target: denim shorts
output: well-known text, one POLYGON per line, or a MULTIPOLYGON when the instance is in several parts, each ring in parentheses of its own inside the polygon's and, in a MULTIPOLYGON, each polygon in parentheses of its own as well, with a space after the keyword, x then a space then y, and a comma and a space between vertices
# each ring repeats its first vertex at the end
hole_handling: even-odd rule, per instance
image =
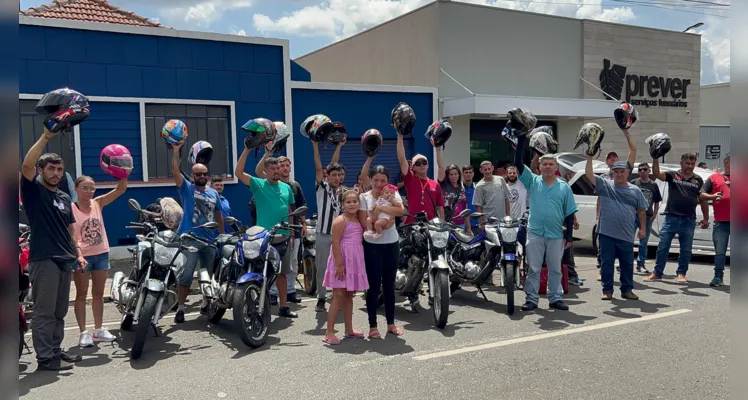
POLYGON ((84 257, 88 264, 86 268, 85 272, 98 271, 106 271, 110 269, 110 263, 109 252, 97 255, 84 257))

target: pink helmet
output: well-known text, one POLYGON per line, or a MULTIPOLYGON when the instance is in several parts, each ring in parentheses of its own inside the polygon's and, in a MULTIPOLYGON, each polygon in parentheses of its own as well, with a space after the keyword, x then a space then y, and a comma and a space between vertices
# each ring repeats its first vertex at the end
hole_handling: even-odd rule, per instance
POLYGON ((112 144, 103 149, 100 156, 100 165, 103 171, 117 179, 123 179, 127 178, 133 168, 133 159, 128 149, 122 145, 116 144, 112 144))

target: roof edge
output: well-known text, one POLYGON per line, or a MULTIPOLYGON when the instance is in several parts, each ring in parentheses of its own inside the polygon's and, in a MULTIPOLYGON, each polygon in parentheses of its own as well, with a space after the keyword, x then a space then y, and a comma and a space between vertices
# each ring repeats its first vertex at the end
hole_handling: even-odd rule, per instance
POLYGON ((723 87, 727 86, 728 87, 730 86, 730 82, 728 81, 729 82, 724 82, 720 83, 703 85, 699 86, 703 89, 706 88, 723 87))
POLYGON ((19 15, 19 25, 24 25, 96 31, 129 34, 157 36, 225 42, 231 42, 245 44, 252 44, 287 47, 289 46, 289 41, 285 39, 255 37, 226 34, 207 32, 180 30, 172 28, 140 26, 83 21, 49 18, 32 17, 23 15, 19 15))

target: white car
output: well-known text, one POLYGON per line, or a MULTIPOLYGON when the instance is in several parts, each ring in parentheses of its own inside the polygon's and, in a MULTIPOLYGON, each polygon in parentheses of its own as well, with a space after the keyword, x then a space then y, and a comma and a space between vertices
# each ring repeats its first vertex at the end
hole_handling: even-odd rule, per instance
MULTIPOLYGON (((572 188, 579 211, 577 217, 580 227, 573 236, 580 239, 580 245, 596 247, 596 206, 597 198, 594 187, 587 179, 584 171, 586 163, 586 156, 576 153, 560 153, 557 158, 561 175, 569 184, 572 188)), ((711 223, 707 229, 696 228, 692 248, 693 254, 714 254, 711 223)), ((664 221, 664 211, 668 194, 666 182, 656 180, 663 198, 657 218, 654 222, 648 244, 651 247, 656 247, 659 242, 659 230, 664 221)), ((593 164, 594 173, 598 175, 608 172, 609 168, 604 162, 594 159, 593 164)), ((705 180, 715 172, 705 169, 695 168, 694 172, 705 180)), ((676 164, 660 164, 661 171, 676 171, 681 167, 676 164)), ((677 253, 680 249, 677 235, 672 242, 670 253, 677 253)), ((697 222, 702 220, 701 206, 697 206, 696 211, 697 222)), ((633 180, 639 176, 635 169, 630 175, 629 180, 633 180)), ((714 214, 710 204, 710 215, 713 219, 714 214)), ((727 255, 730 255, 730 246, 728 241, 727 255)), ((639 242, 633 238, 634 244, 639 242)))

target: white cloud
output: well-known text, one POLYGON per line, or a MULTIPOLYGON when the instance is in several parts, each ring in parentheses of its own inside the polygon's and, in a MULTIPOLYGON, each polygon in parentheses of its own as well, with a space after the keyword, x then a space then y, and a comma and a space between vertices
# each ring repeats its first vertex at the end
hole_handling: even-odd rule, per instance
MULTIPOLYGON (((253 27, 263 34, 282 33, 299 36, 307 36, 329 37, 337 41, 401 15, 432 1, 433 0, 330 0, 326 2, 304 7, 289 14, 275 19, 263 14, 254 14, 253 19, 253 27)), ((542 13, 615 22, 629 21, 635 18, 634 12, 628 7, 602 8, 602 0, 575 0, 565 3, 543 1, 539 2, 522 2, 503 0, 461 0, 461 2, 542 13)))
POLYGON ((155 0, 150 4, 157 9, 160 16, 169 23, 188 24, 200 27, 207 27, 220 18, 223 14, 236 9, 248 8, 252 6, 252 0, 179 0, 175 6, 174 1, 155 0))
POLYGON ((231 33, 235 35, 243 36, 247 36, 246 31, 243 29, 237 29, 239 30, 234 29, 231 33))
POLYGON ((702 84, 726 82, 730 81, 730 43, 729 29, 723 29, 719 26, 696 31, 701 35, 701 54, 702 84), (707 72, 706 76, 702 73, 707 72))

